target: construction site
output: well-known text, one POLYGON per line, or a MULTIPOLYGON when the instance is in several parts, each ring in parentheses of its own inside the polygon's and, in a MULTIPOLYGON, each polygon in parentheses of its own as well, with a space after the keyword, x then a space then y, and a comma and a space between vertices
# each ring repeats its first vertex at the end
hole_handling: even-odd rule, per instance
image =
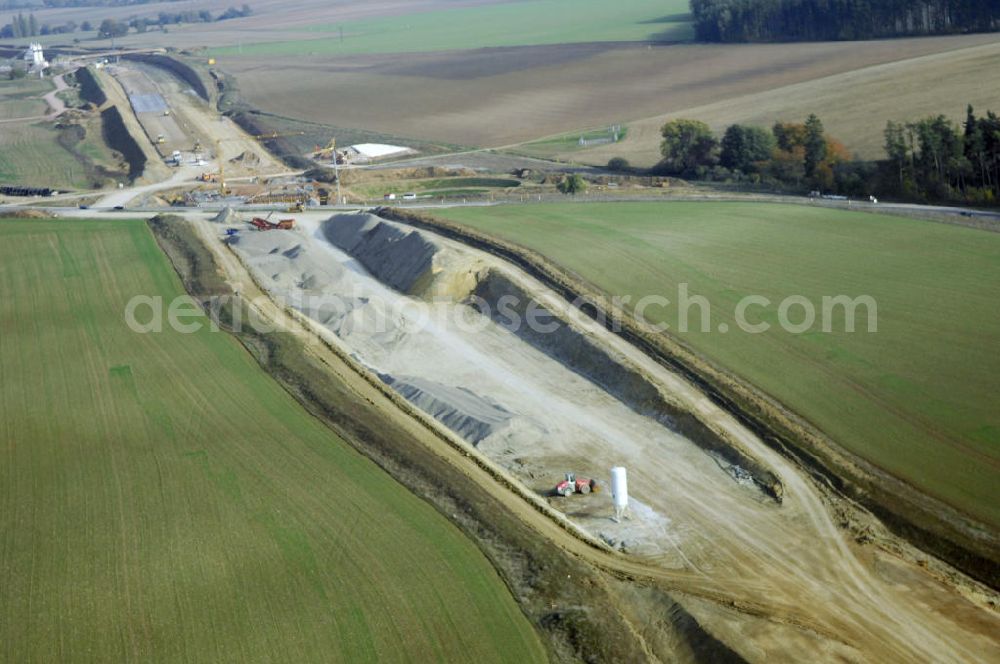
MULTIPOLYGON (((197 304, 210 311, 209 295, 235 296, 235 305, 302 346, 294 352, 323 378, 306 380, 290 371, 274 372, 286 392, 395 477, 474 537, 490 529, 453 491, 409 478, 402 452, 367 452, 348 415, 315 405, 321 381, 344 387, 343 408, 367 408, 420 443, 413 454, 434 460, 495 503, 532 538, 589 574, 586 588, 612 598, 616 638, 630 638, 640 654, 622 661, 669 661, 682 650, 678 634, 697 632, 706 651, 741 661, 988 661, 1000 646, 997 590, 905 540, 794 454, 787 453, 739 407, 708 391, 691 372, 652 353, 643 326, 631 337, 609 325, 599 303, 574 297, 590 287, 581 277, 561 284, 533 268, 536 256, 516 245, 499 250, 434 220, 410 219, 397 208, 551 201, 563 177, 575 171, 590 177, 593 195, 658 197, 688 189, 666 177, 634 177, 601 169, 470 150, 438 158, 406 145, 367 142, 342 145, 325 135, 296 156, 306 164, 293 167, 272 149, 276 141, 310 142, 306 130, 253 131, 220 110, 210 68, 185 64, 208 84, 163 66, 157 53, 69 60, 86 71, 80 114, 98 116, 132 174, 113 185, 88 192, 5 186, 3 204, 29 206, 77 224, 98 217, 150 216, 157 240, 197 304), (657 592, 676 603, 667 611, 657 592)), ((537 589, 504 573, 518 555, 498 534, 477 541, 536 628, 565 634, 567 615, 600 614, 589 604, 535 610, 537 589)), ((242 337, 230 319, 221 324, 265 370, 283 354, 257 337, 242 337)), ((209 453, 183 448, 228 495, 240 496, 209 453)), ((280 526, 269 526, 282 543, 273 559, 310 559, 311 553, 280 526)), ((282 517, 262 509, 253 519, 268 524, 282 517)), ((67 279, 75 267, 60 248, 67 279)), ((568 576, 545 584, 575 583, 568 576)))

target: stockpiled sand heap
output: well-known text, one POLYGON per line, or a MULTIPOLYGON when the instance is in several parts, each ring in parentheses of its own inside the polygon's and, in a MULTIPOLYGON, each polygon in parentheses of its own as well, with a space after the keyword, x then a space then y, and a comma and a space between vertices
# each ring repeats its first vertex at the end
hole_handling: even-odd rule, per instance
POLYGON ((226 206, 217 215, 212 218, 212 222, 223 224, 234 224, 239 223, 240 219, 238 214, 232 207, 226 206))

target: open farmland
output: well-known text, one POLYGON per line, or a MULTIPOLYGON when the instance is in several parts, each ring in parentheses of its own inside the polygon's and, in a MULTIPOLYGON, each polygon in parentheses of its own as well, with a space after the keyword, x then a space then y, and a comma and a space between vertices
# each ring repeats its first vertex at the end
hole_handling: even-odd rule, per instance
MULTIPOLYGON (((425 51, 512 45, 551 44, 592 41, 683 41, 693 37, 687 0, 625 0, 612 4, 595 0, 412 0, 349 0, 333 3, 322 0, 301 0, 292 4, 279 0, 250 0, 253 16, 219 22, 170 25, 168 34, 157 31, 129 35, 116 42, 128 46, 211 47, 221 53, 255 52, 272 54, 319 53, 334 54, 425 51)), ((40 23, 62 24, 68 21, 98 23, 105 18, 124 20, 180 11, 173 2, 103 7, 69 7, 41 9, 35 12, 40 23)), ((230 0, 202 0, 195 9, 206 9, 216 16, 235 4, 230 0)), ((72 37, 56 35, 41 38, 44 44, 70 44, 72 37)), ((0 43, 18 43, 22 40, 4 40, 0 43)))
POLYGON ((50 110, 43 96, 54 89, 52 80, 24 79, 0 82, 0 184, 14 184, 61 189, 88 188, 114 174, 119 167, 119 158, 103 141, 100 119, 95 115, 79 118, 73 123, 81 126, 67 131, 56 129, 54 121, 41 119, 50 110))
POLYGON ((12 81, 0 81, 0 183, 69 188, 87 186, 86 169, 72 154, 57 142, 58 132, 39 120, 15 121, 20 118, 36 118, 45 114, 49 108, 41 96, 54 89, 52 82, 33 79, 21 79, 12 81))
POLYGON ((994 78, 1000 61, 1000 38, 993 34, 991 43, 878 65, 683 109, 641 120, 629 125, 633 132, 624 142, 583 151, 552 150, 546 156, 570 158, 587 163, 603 164, 613 157, 622 156, 639 166, 651 166, 659 161, 660 128, 668 120, 681 117, 703 120, 721 134, 729 124, 739 123, 770 127, 777 121, 801 121, 813 112, 820 115, 828 132, 846 144, 851 151, 866 159, 884 159, 884 130, 887 120, 908 121, 942 113, 957 123, 964 121, 967 104, 973 104, 979 112, 1000 109, 1000 87, 982 84, 994 78))
POLYGON ((437 661, 469 658, 479 661, 539 661, 541 645, 505 587, 480 552, 432 508, 403 489, 302 410, 232 337, 220 332, 136 334, 122 320, 127 300, 138 293, 170 300, 184 291, 143 222, 0 221, 0 439, 3 443, 0 522, 0 659, 7 661, 437 661))
POLYGON ((639 204, 570 204, 442 210, 436 213, 535 249, 612 295, 663 295, 675 303, 670 307, 653 306, 645 313, 650 322, 667 322, 682 341, 776 397, 848 449, 990 525, 1000 524, 1000 509, 994 497, 1000 470, 1000 419, 995 396, 1000 385, 1000 360, 991 341, 1000 323, 995 303, 1000 296, 1000 234, 879 215, 797 206, 742 203, 673 203, 639 204), (777 324, 777 304, 791 295, 804 295, 820 312, 822 296, 871 295, 878 303, 878 332, 868 333, 862 307, 856 333, 844 333, 843 310, 833 317, 833 333, 822 333, 819 322, 804 334, 784 333, 777 324), (678 285, 711 301, 711 327, 701 332, 697 307, 692 312, 692 331, 678 334, 678 285), (769 297, 772 307, 751 307, 750 323, 768 322, 773 327, 762 335, 739 331, 733 318, 737 303, 747 294, 769 297), (720 323, 728 325, 729 333, 717 331, 720 323))
POLYGON ((0 182, 7 184, 18 184, 59 188, 84 188, 90 185, 85 166, 57 142, 58 132, 42 123, 19 123, 0 124, 0 182))
POLYGON ((674 41, 690 39, 693 35, 690 25, 687 0, 622 0, 613 4, 601 0, 535 0, 531 2, 478 3, 472 6, 408 13, 357 21, 316 23, 308 27, 298 39, 287 41, 269 41, 209 50, 212 55, 221 56, 252 52, 256 55, 288 55, 361 54, 438 51, 508 46, 623 41, 674 41))
POLYGON ((47 105, 42 96, 55 88, 50 81, 29 78, 0 81, 0 121, 13 119, 43 116, 48 110, 47 105))
MULTIPOLYGON (((516 47, 411 54, 402 59, 394 55, 262 56, 249 50, 219 58, 219 67, 237 76, 243 95, 262 110, 307 120, 453 144, 498 147, 622 123, 629 127, 629 137, 619 145, 628 157, 645 164, 658 149, 660 138, 632 122, 716 103, 750 115, 753 110, 743 97, 872 67, 985 44, 998 44, 997 35, 967 35, 963 36, 850 43, 722 45, 683 44, 661 45, 598 43, 516 47)), ((913 60, 905 84, 916 113, 936 112, 963 113, 967 101, 1000 106, 996 86, 981 85, 992 76, 977 64, 975 72, 966 75, 961 69, 969 64, 957 56, 913 60), (944 86, 949 96, 923 93, 944 86), (955 99, 954 108, 943 106, 941 99, 955 99)), ((812 105, 821 82, 800 95, 774 94, 772 99, 789 104, 788 119, 802 119, 793 104, 826 117, 825 109, 835 102, 845 109, 862 100, 867 114, 850 116, 850 125, 833 118, 829 129, 853 150, 865 150, 888 118, 906 118, 912 111, 895 103, 892 88, 867 88, 863 99, 848 85, 833 88, 836 98, 812 105)), ((586 151, 571 155, 582 159, 586 151)))

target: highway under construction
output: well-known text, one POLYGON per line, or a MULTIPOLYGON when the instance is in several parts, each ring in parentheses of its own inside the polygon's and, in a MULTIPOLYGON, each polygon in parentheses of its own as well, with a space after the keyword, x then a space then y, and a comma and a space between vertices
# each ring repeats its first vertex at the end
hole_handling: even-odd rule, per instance
MULTIPOLYGON (((73 220, 107 216, 113 208, 150 208, 194 238, 225 282, 258 317, 294 337, 328 380, 364 400, 377 415, 419 441, 421 454, 442 463, 493 498, 535 537, 603 576, 618 606, 651 661, 667 658, 671 618, 664 614, 642 622, 626 604, 650 587, 665 592, 710 635, 747 661, 971 661, 998 648, 997 594, 891 535, 876 519, 784 455, 677 372, 580 311, 576 304, 505 257, 371 210, 314 210, 285 193, 299 172, 285 166, 252 137, 163 68, 120 62, 100 74, 116 100, 129 99, 145 150, 154 150, 162 161, 131 186, 102 192, 81 209, 65 208, 60 213, 73 220), (272 214, 241 207, 231 188, 281 180, 272 214), (165 197, 198 189, 211 196, 211 209, 164 205, 165 197), (628 478, 628 507, 612 500, 612 468, 624 468, 628 478), (527 325, 532 316, 545 320, 544 331, 527 325)), ((405 484, 406 467, 390 469, 405 484)), ((498 557, 495 542, 479 544, 498 557)), ((306 403, 308 390, 290 391, 306 403)))

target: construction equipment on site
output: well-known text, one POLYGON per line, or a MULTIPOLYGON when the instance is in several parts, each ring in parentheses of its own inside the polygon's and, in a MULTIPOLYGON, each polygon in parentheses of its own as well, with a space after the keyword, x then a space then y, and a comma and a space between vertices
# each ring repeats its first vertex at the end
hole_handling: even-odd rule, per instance
POLYGON ((334 136, 330 141, 326 147, 316 149, 311 157, 318 159, 332 158, 332 161, 335 173, 335 180, 337 187, 337 197, 336 204, 342 204, 344 201, 341 190, 341 185, 339 177, 339 166, 343 161, 342 157, 336 150, 336 139, 334 136))
POLYGON ((164 144, 165 142, 165 138, 164 134, 161 133, 157 135, 156 142, 158 144, 164 144))
POLYGON ((202 148, 202 145, 199 139, 196 139, 194 142, 192 151, 196 153, 201 152, 202 148))
POLYGON ((269 221, 270 214, 268 218, 255 217, 251 219, 250 224, 260 231, 279 230, 290 230, 294 229, 295 219, 281 219, 276 223, 269 221))
POLYGON ((588 478, 579 478, 573 473, 566 473, 564 480, 555 487, 556 494, 566 497, 575 494, 573 493, 588 494, 596 488, 596 482, 588 478))
POLYGON ((324 147, 315 146, 316 147, 312 156, 316 159, 321 159, 332 158, 336 153, 336 139, 334 138, 324 147))
POLYGON ((289 206, 286 210, 286 212, 295 213, 299 213, 304 212, 304 206, 302 202, 298 201, 289 206))

